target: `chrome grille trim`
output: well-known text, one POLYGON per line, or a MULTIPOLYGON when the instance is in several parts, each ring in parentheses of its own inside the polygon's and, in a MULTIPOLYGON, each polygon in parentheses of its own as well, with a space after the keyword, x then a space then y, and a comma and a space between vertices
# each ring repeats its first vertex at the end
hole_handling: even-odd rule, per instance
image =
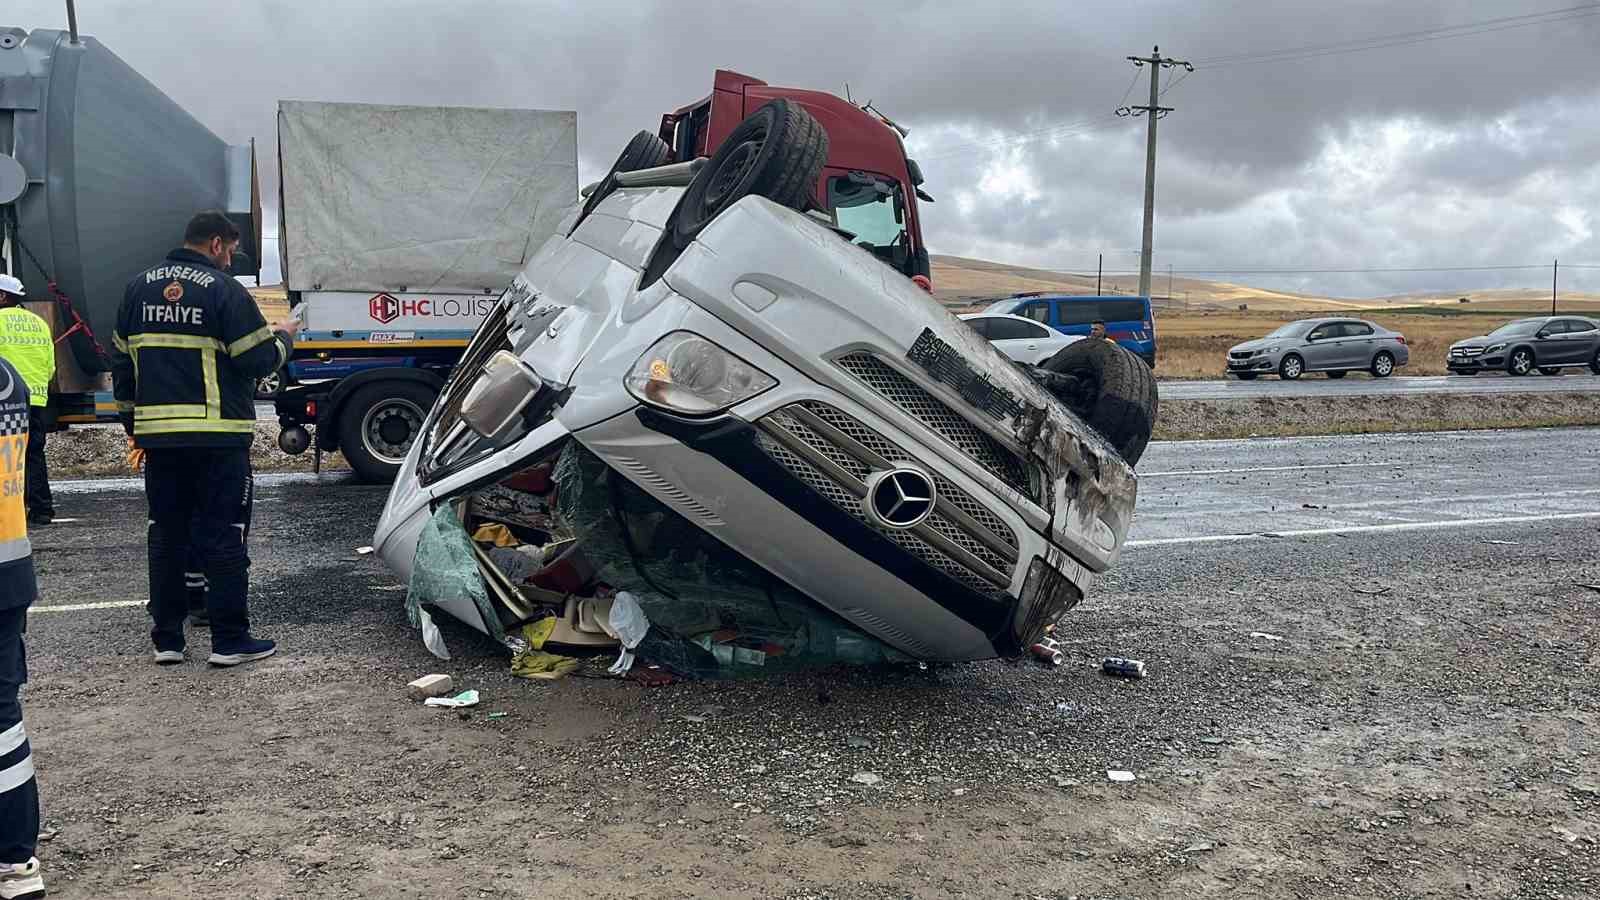
POLYGON ((1010 449, 957 412, 941 399, 889 364, 868 351, 853 351, 837 358, 834 363, 867 387, 908 414, 1012 488, 1037 501, 1038 497, 1026 462, 1010 449))
MULTIPOLYGON (((839 508, 865 524, 872 525, 861 507, 869 474, 898 462, 915 462, 916 458, 853 418, 825 404, 807 401, 779 409, 760 420, 759 445, 769 456, 839 508)), ((939 493, 935 512, 923 523, 909 530, 875 529, 912 554, 981 593, 993 596, 1007 589, 1018 558, 1016 535, 1006 524, 971 496, 944 478, 934 474, 939 493)))

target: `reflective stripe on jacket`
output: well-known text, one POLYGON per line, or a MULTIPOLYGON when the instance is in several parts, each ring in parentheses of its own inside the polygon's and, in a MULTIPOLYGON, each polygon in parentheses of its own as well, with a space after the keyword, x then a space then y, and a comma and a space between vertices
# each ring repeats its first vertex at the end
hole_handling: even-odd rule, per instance
POLYGON ((220 271, 203 255, 180 247, 161 264, 135 277, 126 289, 113 339, 113 372, 115 395, 124 426, 145 447, 249 446, 253 436, 255 380, 278 370, 287 360, 293 344, 285 334, 269 329, 251 295, 232 277, 220 271))
POLYGON ((48 324, 38 315, 20 306, 10 306, 0 310, 0 356, 13 364, 28 387, 31 405, 44 407, 48 400, 48 385, 54 373, 55 359, 52 335, 48 324))
POLYGON ((30 544, 27 535, 24 503, 26 452, 29 410, 29 392, 17 369, 0 357, 0 609, 9 609, 30 604, 36 591, 30 544))

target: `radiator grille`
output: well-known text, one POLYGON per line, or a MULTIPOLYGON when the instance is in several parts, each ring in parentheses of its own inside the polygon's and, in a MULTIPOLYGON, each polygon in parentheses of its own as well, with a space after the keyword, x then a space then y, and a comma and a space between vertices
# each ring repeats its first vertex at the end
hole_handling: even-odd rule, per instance
POLYGON ((922 423, 1009 486, 1036 500, 1037 496, 1028 474, 1028 467, 1015 453, 962 416, 921 386, 871 353, 858 351, 838 358, 837 364, 872 390, 922 423))

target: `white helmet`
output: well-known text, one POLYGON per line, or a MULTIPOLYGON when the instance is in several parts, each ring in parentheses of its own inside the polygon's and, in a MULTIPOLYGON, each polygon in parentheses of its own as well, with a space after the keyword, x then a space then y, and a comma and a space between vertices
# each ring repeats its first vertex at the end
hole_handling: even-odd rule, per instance
POLYGON ((25 295, 25 291, 21 281, 12 275, 0 273, 0 292, 8 293, 20 297, 25 295))

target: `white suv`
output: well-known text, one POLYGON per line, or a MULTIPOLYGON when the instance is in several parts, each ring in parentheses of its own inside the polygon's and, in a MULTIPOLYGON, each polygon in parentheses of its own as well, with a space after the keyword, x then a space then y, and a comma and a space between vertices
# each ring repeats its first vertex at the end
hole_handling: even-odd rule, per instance
MULTIPOLYGON (((914 659, 955 661, 1020 654, 1117 559, 1133 515, 1137 481, 1132 467, 1154 424, 1154 387, 1144 365, 1106 342, 1058 365, 1049 390, 907 279, 852 243, 809 204, 827 139, 803 111, 777 100, 747 119, 710 161, 609 174, 567 228, 538 251, 479 330, 394 483, 373 543, 391 567, 409 578, 420 537, 439 506, 456 503, 472 532, 475 493, 546 483, 518 473, 590 471, 586 481, 563 482, 574 492, 594 486, 649 496, 653 531, 711 543, 818 610, 914 659), (1070 403, 1111 435, 1115 445, 1069 408, 1070 403), (592 476, 601 463, 610 483, 592 476)), ((626 525, 621 539, 644 579, 640 602, 653 623, 685 632, 737 628, 713 615, 677 615, 704 599, 651 581, 651 552, 626 525)), ((519 618, 456 598, 423 598, 480 630, 497 635, 519 618)), ((544 494, 555 537, 586 541, 565 488, 544 494)))

